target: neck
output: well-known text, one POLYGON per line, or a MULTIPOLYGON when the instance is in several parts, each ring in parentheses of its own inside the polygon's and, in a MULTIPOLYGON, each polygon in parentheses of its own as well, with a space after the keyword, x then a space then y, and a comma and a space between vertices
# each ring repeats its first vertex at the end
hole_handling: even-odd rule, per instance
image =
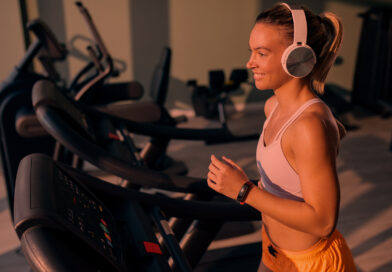
POLYGON ((290 114, 301 106, 304 102, 308 100, 316 97, 316 96, 309 86, 309 81, 305 79, 292 78, 274 91, 276 97, 279 105, 279 109, 280 115, 290 114))

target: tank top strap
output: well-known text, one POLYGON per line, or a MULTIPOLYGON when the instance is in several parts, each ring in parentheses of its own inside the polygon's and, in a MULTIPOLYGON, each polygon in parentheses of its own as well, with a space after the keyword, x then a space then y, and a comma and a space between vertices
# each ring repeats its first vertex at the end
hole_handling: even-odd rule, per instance
POLYGON ((302 105, 300 107, 283 125, 278 132, 275 137, 274 141, 275 141, 282 137, 283 134, 286 129, 300 116, 302 112, 306 110, 309 106, 316 103, 320 102, 322 101, 318 98, 314 98, 307 101, 302 105))
POLYGON ((264 129, 268 124, 273 114, 276 110, 278 106, 278 105, 277 101, 274 106, 269 115, 265 121, 263 127, 263 132, 264 130, 264 129))

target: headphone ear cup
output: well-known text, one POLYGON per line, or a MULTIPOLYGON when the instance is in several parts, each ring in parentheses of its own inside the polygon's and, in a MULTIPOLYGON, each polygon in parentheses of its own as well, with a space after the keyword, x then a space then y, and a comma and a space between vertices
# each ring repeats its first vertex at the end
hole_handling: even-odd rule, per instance
POLYGON ((312 71, 314 66, 316 62, 316 57, 313 49, 306 45, 300 45, 292 44, 286 49, 282 55, 281 61, 283 68, 287 74, 293 77, 298 78, 302 78, 307 76, 312 71))

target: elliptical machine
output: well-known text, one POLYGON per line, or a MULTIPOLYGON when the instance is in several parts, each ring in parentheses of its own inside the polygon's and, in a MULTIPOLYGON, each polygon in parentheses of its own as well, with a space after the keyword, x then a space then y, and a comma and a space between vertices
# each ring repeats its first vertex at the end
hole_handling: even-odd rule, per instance
MULTIPOLYGON (((54 63, 58 61, 64 61, 68 53, 64 45, 60 43, 46 24, 42 21, 37 19, 28 23, 27 27, 37 38, 35 42, 31 44, 23 58, 13 70, 5 81, 0 85, 0 127, 1 145, 0 152, 4 171, 4 175, 7 187, 8 203, 12 213, 14 184, 18 165, 21 159, 28 154, 39 152, 51 155, 61 153, 56 151, 56 142, 41 126, 35 116, 31 103, 31 91, 35 82, 42 79, 49 80, 64 92, 70 95, 89 81, 78 82, 85 74, 96 67, 93 61, 87 65, 76 77, 71 86, 73 86, 72 91, 65 87, 65 83, 55 69, 54 63), (44 73, 40 74, 31 70, 32 63, 35 58, 38 58, 44 68, 44 73)), ((109 96, 106 102, 128 98, 136 99, 142 96, 143 90, 140 84, 133 82, 128 84, 117 84, 101 87, 97 93, 101 95, 111 91, 116 88, 116 95, 109 96)), ((56 155, 58 160, 64 161, 68 161, 68 155, 63 152, 63 155, 56 155)), ((113 70, 111 67, 109 72, 105 72, 105 78, 113 75, 113 70)), ((111 63, 109 54, 106 58, 108 63, 111 63)))
MULTIPOLYGON (((31 90, 34 83, 41 79, 47 79, 53 82, 59 82, 59 77, 53 68, 52 62, 61 61, 66 58, 67 53, 63 45, 60 44, 47 26, 41 20, 34 20, 27 25, 28 29, 32 31, 38 38, 28 49, 24 57, 14 69, 6 80, 0 85, 0 124, 1 146, 0 150, 4 173, 4 177, 7 185, 7 192, 9 196, 13 195, 13 186, 16 176, 17 168, 20 160, 29 153, 40 152, 48 154, 53 154, 55 141, 46 132, 39 124, 36 119, 19 119, 20 116, 33 114, 33 109, 31 105, 31 90), (47 70, 47 75, 35 73, 30 70, 34 57, 38 57, 41 62, 47 70)), ((8 202, 12 215, 13 199, 14 198, 10 197, 8 202)))

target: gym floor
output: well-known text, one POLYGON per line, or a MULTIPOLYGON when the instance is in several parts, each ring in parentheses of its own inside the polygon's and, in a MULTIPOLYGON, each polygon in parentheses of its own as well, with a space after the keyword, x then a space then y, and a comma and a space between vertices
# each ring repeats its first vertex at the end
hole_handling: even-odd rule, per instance
MULTIPOLYGON (((359 129, 350 131, 342 143, 337 165, 341 188, 341 207, 338 228, 345 237, 352 251, 358 271, 386 272, 392 270, 392 153, 389 149, 391 139, 392 127, 391 121, 358 109, 343 116, 351 125, 357 125, 359 129)), ((259 260, 259 249, 261 238, 259 233, 260 223, 256 222, 243 223, 233 222, 228 222, 211 246, 196 271, 239 271, 250 270, 256 267, 259 260), (213 270, 208 267, 211 262, 217 264, 213 270)), ((258 141, 253 141, 212 145, 206 145, 202 142, 172 141, 168 153, 174 159, 185 162, 189 169, 188 175, 206 177, 210 154, 214 154, 218 156, 224 155, 231 158, 240 164, 252 179, 257 179, 258 175, 255 163, 255 149, 258 141)), ((30 270, 20 251, 18 239, 12 227, 5 192, 3 179, 1 175, 0 190, 0 271, 6 272, 30 270)), ((229 114, 229 127, 235 131, 260 132, 264 120, 263 103, 254 103, 242 111, 229 114)), ((185 127, 212 127, 220 125, 215 121, 207 120, 200 117, 191 117, 185 127)), ((92 167, 88 171, 96 171, 92 167)), ((146 140, 141 137, 139 141, 146 140)))

